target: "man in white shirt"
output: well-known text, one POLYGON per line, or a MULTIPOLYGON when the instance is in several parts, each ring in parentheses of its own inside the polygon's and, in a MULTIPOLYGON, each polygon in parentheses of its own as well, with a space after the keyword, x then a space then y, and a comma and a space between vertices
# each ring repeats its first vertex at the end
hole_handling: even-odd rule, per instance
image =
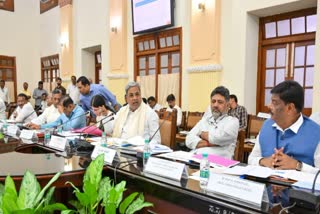
POLYGON ((80 100, 80 93, 78 88, 76 84, 76 76, 71 76, 71 82, 68 86, 67 89, 67 93, 71 98, 74 102, 74 104, 78 104, 80 100))
POLYGON ((296 81, 288 80, 277 84, 271 91, 271 102, 268 107, 269 107, 271 114, 271 118, 265 121, 261 129, 253 150, 249 156, 248 163, 252 165, 259 165, 282 170, 287 169, 315 173, 317 172, 320 166, 320 126, 308 118, 302 115, 301 111, 302 111, 304 103, 304 90, 296 81))
POLYGON ((10 120, 13 120, 18 123, 27 123, 31 122, 31 120, 37 117, 37 115, 31 104, 28 101, 28 99, 26 95, 22 93, 20 93, 17 97, 17 105, 18 105, 16 109, 12 114, 10 117, 10 120))
POLYGON ((56 89, 52 91, 52 104, 47 108, 44 111, 41 115, 31 121, 31 123, 27 126, 33 129, 40 129, 40 126, 44 124, 54 122, 60 115, 61 114, 58 109, 58 106, 62 97, 62 92, 58 89, 56 89))
POLYGON ((5 82, 2 78, 2 80, 0 80, 0 98, 4 101, 6 106, 10 103, 10 99, 8 89, 9 88, 5 87, 5 82))
POLYGON ((173 108, 177 110, 177 126, 178 128, 181 124, 182 120, 182 111, 180 107, 176 105, 175 101, 175 96, 173 94, 169 94, 171 95, 168 95, 166 100, 167 100, 169 108, 166 109, 166 111, 171 112, 173 108))
POLYGON ((213 154, 217 155, 231 159, 233 157, 238 133, 239 126, 239 122, 237 118, 228 115, 229 90, 223 86, 219 86, 212 91, 210 96, 211 100, 211 114, 205 117, 203 117, 189 133, 186 138, 186 146, 191 149, 198 153, 204 153, 213 154))
POLYGON ((146 104, 142 102, 141 91, 139 83, 133 82, 129 82, 125 88, 127 105, 122 107, 116 115, 114 120, 104 126, 105 130, 108 134, 112 133, 112 136, 117 138, 128 139, 136 136, 140 136, 146 139, 150 139, 154 134, 154 136, 150 143, 153 144, 160 144, 161 142, 160 132, 158 131, 159 125, 159 118, 156 112, 153 110, 146 104))
POLYGON ((0 119, 6 119, 6 111, 5 113, 6 109, 6 106, 3 100, 0 98, 0 119))
POLYGON ((147 101, 150 107, 151 108, 156 111, 161 111, 159 110, 163 107, 159 104, 158 104, 156 99, 154 98, 156 97, 151 96, 147 99, 147 101))

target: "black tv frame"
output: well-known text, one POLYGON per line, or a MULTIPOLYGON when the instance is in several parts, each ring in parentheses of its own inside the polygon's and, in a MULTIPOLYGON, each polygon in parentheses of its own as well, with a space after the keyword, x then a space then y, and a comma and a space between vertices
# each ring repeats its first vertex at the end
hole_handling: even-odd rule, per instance
POLYGON ((132 27, 132 31, 133 35, 148 33, 154 32, 157 31, 171 27, 175 26, 174 25, 174 14, 175 0, 170 0, 170 6, 171 24, 159 26, 157 27, 144 30, 135 32, 134 29, 134 22, 133 5, 133 0, 131 0, 131 15, 132 27))

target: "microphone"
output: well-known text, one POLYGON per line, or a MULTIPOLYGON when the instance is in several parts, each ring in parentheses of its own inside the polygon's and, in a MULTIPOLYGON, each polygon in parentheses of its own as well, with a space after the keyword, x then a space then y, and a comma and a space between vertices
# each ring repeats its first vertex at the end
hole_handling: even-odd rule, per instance
MULTIPOLYGON (((69 145, 71 149, 77 153, 82 153, 80 154, 91 152, 93 151, 94 147, 91 143, 89 143, 85 140, 81 139, 81 135, 80 138, 77 138, 72 141, 69 141, 69 145)), ((108 120, 104 122, 103 121, 103 125, 115 119, 113 117, 108 120)), ((99 128, 97 127, 96 127, 88 133, 86 134, 88 135, 95 130, 99 128)))
POLYGON ((28 115, 23 119, 23 122, 34 113, 39 110, 42 106, 43 105, 40 105, 36 108, 28 115))
MULTIPOLYGON (((95 126, 102 121, 114 115, 114 113, 111 113, 111 114, 103 118, 91 125, 84 128, 81 132, 82 133, 83 133, 90 128, 95 126)), ((90 130, 89 134, 90 133, 100 127, 96 127, 95 129, 91 130, 90 130)), ((80 135, 80 139, 81 137, 83 135, 80 135)), ((104 125, 104 124, 105 123, 101 124, 104 125)))
POLYGON ((65 122, 57 126, 55 129, 59 129, 63 127, 63 126, 69 122, 70 122, 80 117, 84 117, 83 116, 88 114, 90 111, 87 111, 82 114, 78 115, 78 116, 71 119, 69 119, 65 122))
POLYGON ((171 112, 168 112, 167 116, 163 119, 162 123, 160 124, 158 128, 154 133, 149 139, 149 142, 151 142, 151 141, 159 131, 163 125, 169 118, 171 116, 171 112))

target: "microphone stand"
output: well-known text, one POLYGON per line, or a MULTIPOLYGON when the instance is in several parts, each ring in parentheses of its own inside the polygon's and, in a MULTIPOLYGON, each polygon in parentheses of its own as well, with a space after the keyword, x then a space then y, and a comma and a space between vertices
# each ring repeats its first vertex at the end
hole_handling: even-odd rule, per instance
MULTIPOLYGON (((114 113, 111 114, 103 118, 91 125, 86 127, 86 128, 83 129, 81 133, 84 134, 84 130, 85 131, 94 126, 95 126, 102 121, 114 115, 114 113)), ((91 132, 97 129, 99 127, 97 127, 94 129, 89 131, 91 132)), ((80 140, 81 138, 81 137, 84 135, 80 135, 80 140)), ((104 125, 104 123, 101 124, 104 125)))
POLYGON ((91 111, 87 111, 83 113, 84 114, 78 115, 78 116, 71 119, 69 119, 65 122, 57 126, 55 129, 59 129, 63 127, 63 126, 69 122, 70 122, 76 119, 85 115, 89 113, 91 111))

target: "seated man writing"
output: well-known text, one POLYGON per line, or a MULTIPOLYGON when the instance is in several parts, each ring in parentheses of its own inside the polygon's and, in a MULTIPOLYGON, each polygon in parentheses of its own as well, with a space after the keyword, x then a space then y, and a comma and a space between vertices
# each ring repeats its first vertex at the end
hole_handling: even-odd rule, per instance
POLYGON ((33 119, 37 117, 36 111, 34 110, 32 106, 28 100, 27 95, 20 93, 17 97, 17 105, 18 105, 16 109, 12 114, 10 117, 10 120, 13 120, 18 123, 27 123, 31 121, 33 119))
POLYGON ((266 121, 262 127, 252 152, 249 157, 248 163, 254 165, 259 165, 272 168, 283 169, 290 169, 308 172, 315 173, 320 166, 320 126, 305 116, 301 113, 304 103, 304 90, 297 82, 289 80, 276 85, 271 91, 272 97, 269 106, 271 118, 266 121))
POLYGON ((60 102, 62 96, 62 92, 58 89, 56 89, 52 91, 52 103, 49 107, 45 109, 43 113, 36 118, 31 121, 27 126, 31 128, 32 129, 39 129, 42 124, 54 122, 60 115, 60 113, 58 109, 58 106, 60 102))
POLYGON ((204 152, 221 156, 228 158, 232 158, 234 154, 234 150, 237 138, 239 126, 239 122, 237 118, 228 115, 229 90, 223 86, 219 86, 212 91, 210 96, 211 100, 211 113, 201 119, 196 125, 189 133, 186 138, 186 146, 196 151, 196 153, 202 153, 204 152))
POLYGON ((64 97, 60 102, 59 106, 60 110, 62 108, 64 109, 59 111, 63 112, 62 111, 64 112, 53 122, 41 125, 40 127, 41 129, 59 127, 57 126, 62 126, 62 129, 66 131, 73 129, 82 128, 86 126, 86 115, 83 109, 79 106, 74 104, 71 98, 69 97, 64 97))
POLYGON ((148 105, 142 102, 140 85, 135 82, 129 82, 126 87, 125 90, 126 95, 125 96, 128 105, 122 107, 116 115, 115 120, 105 124, 104 129, 109 135, 111 132, 113 137, 127 139, 136 136, 140 136, 146 139, 150 139, 155 133, 155 135, 150 143, 155 143, 160 144, 161 142, 160 132, 158 131, 159 125, 159 118, 155 111, 151 109, 148 105))

